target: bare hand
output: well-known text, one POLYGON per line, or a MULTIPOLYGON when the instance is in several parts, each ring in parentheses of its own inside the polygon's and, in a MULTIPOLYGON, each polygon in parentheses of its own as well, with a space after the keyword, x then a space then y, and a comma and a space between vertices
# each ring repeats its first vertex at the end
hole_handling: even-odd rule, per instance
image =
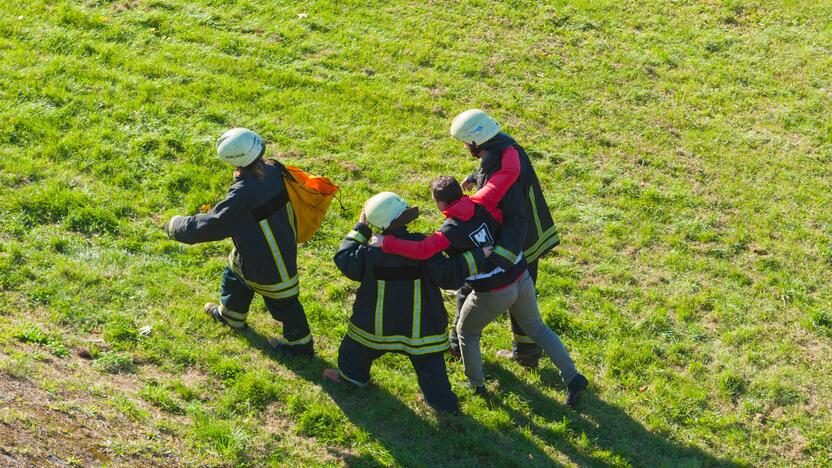
POLYGON ((462 182, 461 187, 464 191, 468 191, 472 189, 474 185, 474 182, 467 179, 466 179, 462 182))
POLYGON ((379 234, 376 234, 372 235, 368 243, 369 247, 376 247, 380 248, 383 246, 384 238, 386 236, 379 234))
POLYGON ((493 246, 487 246, 489 247, 484 247, 482 250, 485 257, 486 258, 488 258, 491 254, 493 252, 494 248, 493 246))
POLYGON ((365 212, 362 208, 362 210, 359 216, 359 223, 367 225, 367 221, 365 212))

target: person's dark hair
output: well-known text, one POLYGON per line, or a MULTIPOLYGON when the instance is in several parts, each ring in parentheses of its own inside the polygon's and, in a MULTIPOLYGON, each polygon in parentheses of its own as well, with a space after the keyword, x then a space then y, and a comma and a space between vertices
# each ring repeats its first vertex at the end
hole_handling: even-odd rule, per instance
POLYGON ((444 202, 449 204, 459 199, 463 194, 462 188, 454 177, 450 176, 440 176, 432 181, 430 187, 431 193, 434 200, 444 202))
POLYGON ((251 163, 247 166, 243 167, 238 167, 235 173, 235 177, 244 178, 252 175, 256 176, 259 180, 263 180, 265 177, 265 165, 266 163, 263 158, 265 151, 265 146, 263 146, 260 155, 251 163))

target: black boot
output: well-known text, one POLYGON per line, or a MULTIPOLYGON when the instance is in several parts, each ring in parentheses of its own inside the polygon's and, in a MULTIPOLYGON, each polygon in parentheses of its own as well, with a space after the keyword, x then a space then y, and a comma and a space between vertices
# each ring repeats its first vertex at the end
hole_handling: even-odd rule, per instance
POLYGON ((586 377, 579 373, 570 381, 567 387, 567 393, 566 404, 573 409, 577 406, 581 393, 587 388, 588 384, 586 377))
POLYGON ((313 340, 310 336, 309 342, 297 345, 290 345, 283 341, 275 338, 270 338, 268 342, 272 349, 279 354, 287 356, 297 356, 309 358, 314 357, 314 347, 313 340))

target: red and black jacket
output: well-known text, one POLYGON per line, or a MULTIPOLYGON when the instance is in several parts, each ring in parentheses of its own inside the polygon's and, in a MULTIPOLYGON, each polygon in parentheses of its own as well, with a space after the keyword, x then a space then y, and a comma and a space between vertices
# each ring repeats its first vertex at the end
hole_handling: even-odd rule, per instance
MULTIPOLYGON (((446 218, 441 227, 432 235, 421 241, 407 240, 392 236, 386 236, 383 245, 383 251, 390 253, 394 253, 411 258, 424 258, 443 250, 451 256, 461 255, 471 250, 494 245, 500 233, 500 225, 487 209, 466 196, 462 196, 442 211, 446 218)), ((489 291, 511 285, 526 270, 526 262, 520 255, 507 270, 499 266, 489 258, 478 272, 467 277, 467 282, 475 291, 489 291)))
POLYGON ((500 233, 492 258, 504 268, 510 268, 517 260, 518 256, 522 253, 527 262, 532 262, 559 244, 559 237, 542 191, 539 180, 525 151, 514 139, 504 133, 500 133, 478 147, 486 153, 482 156, 480 168, 468 178, 476 182, 479 188, 485 186, 493 175, 499 171, 506 152, 517 152, 520 162, 520 173, 518 179, 508 190, 499 205, 504 217, 503 227, 500 233))

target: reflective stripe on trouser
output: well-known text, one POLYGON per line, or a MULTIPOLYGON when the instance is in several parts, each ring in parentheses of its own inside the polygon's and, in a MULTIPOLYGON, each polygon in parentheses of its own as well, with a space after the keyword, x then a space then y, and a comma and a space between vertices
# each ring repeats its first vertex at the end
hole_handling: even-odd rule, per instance
POLYGON ((241 329, 245 328, 246 324, 247 313, 242 313, 236 312, 228 308, 225 305, 221 304, 219 306, 219 312, 222 318, 227 324, 233 328, 237 329, 241 329))
MULTIPOLYGON (((416 374, 419 385, 425 400, 430 406, 438 410, 453 412, 458 410, 459 406, 458 400, 451 388, 444 359, 442 352, 438 352, 418 356, 408 355, 416 374)), ((385 351, 372 349, 362 345, 354 340, 349 336, 345 336, 339 348, 338 357, 339 374, 349 382, 361 387, 366 386, 370 380, 370 371, 373 361, 386 353, 385 351)))
MULTIPOLYGON (((279 299, 263 296, 264 302, 272 317, 283 324, 283 335, 288 345, 304 345, 311 341, 311 332, 302 306, 295 295, 286 299, 279 299)), ((221 302, 224 309, 232 311, 239 317, 247 315, 255 293, 250 287, 240 276, 227 266, 223 272, 221 287, 221 302)))

